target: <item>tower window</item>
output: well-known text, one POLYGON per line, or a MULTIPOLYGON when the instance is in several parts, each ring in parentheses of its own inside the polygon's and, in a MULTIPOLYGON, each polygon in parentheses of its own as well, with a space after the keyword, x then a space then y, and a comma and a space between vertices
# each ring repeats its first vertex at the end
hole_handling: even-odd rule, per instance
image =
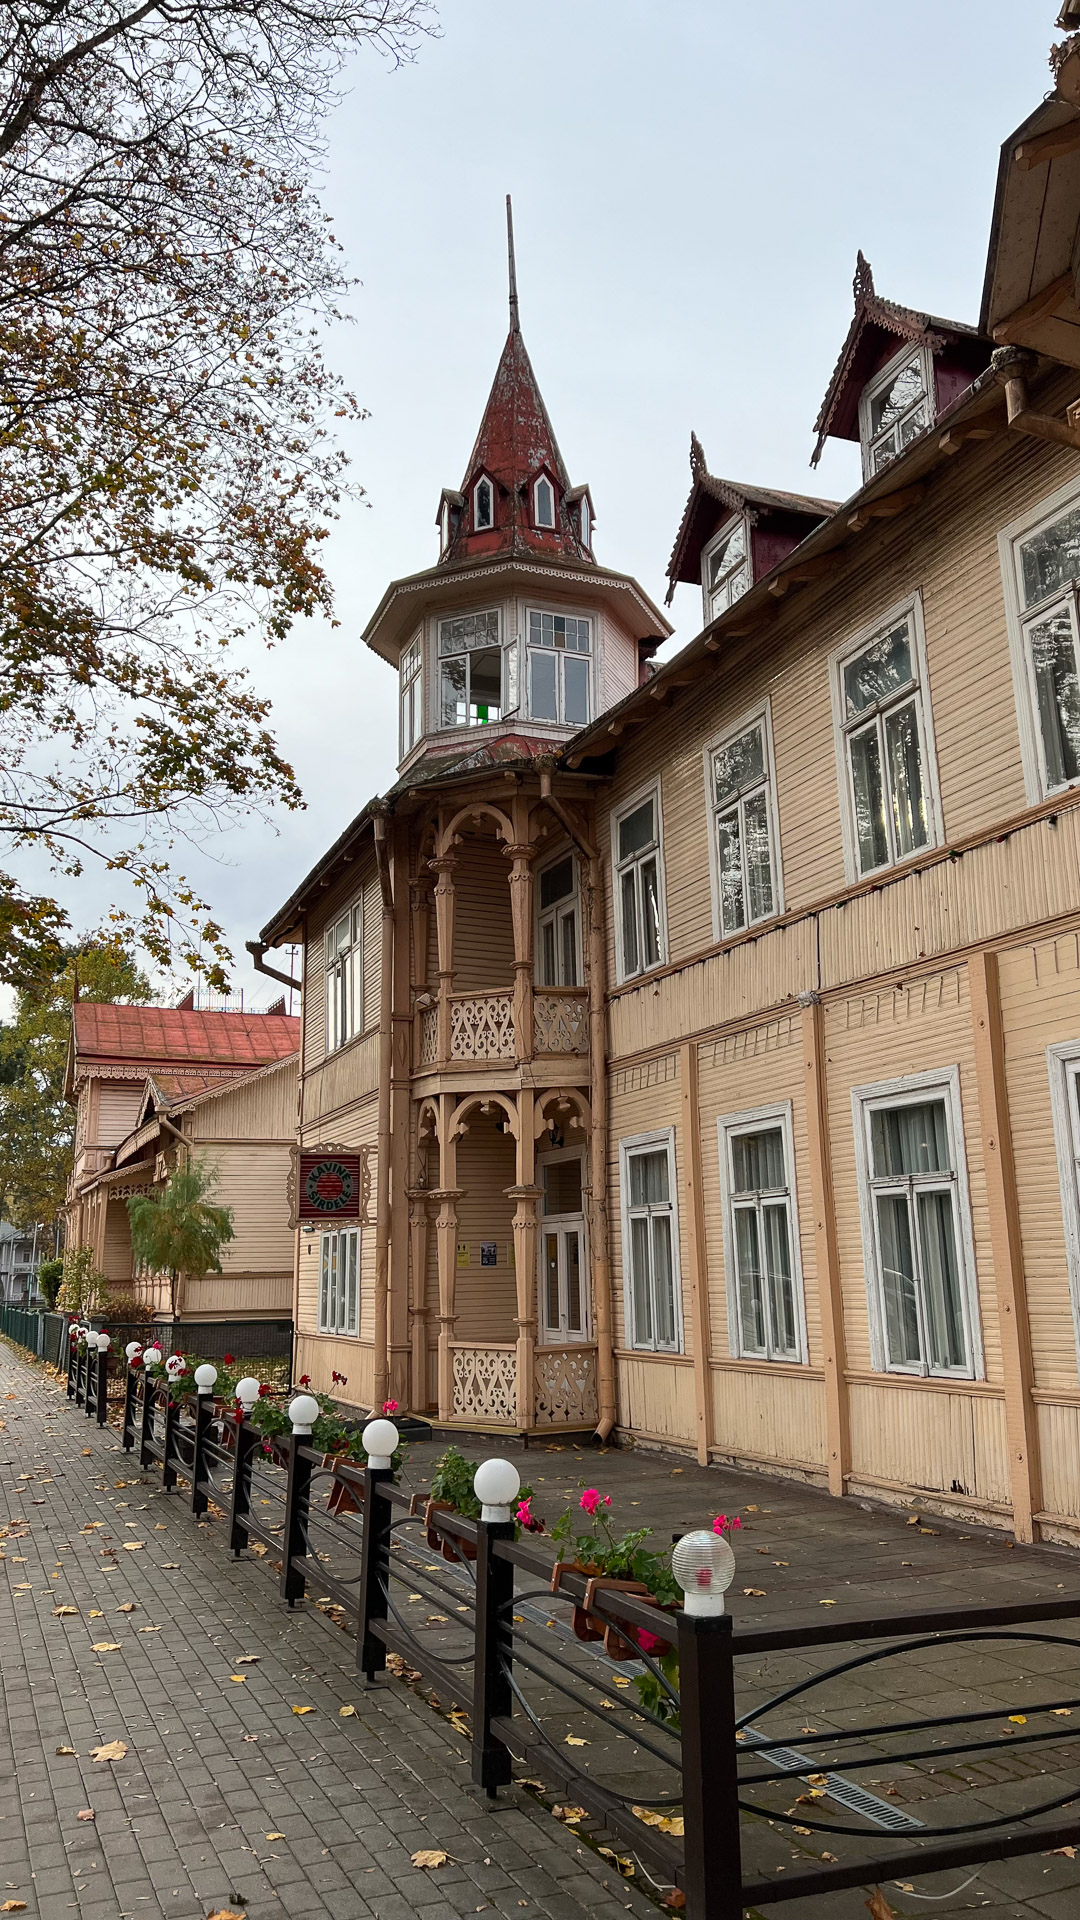
POLYGON ((488 530, 494 528, 494 488, 490 479, 485 475, 476 484, 473 497, 473 519, 475 531, 488 530))
POLYGON ((554 489, 549 479, 541 475, 534 484, 534 521, 538 528, 555 528, 555 500, 554 489))
POLYGON ((741 516, 725 523, 704 549, 702 557, 702 575, 705 621, 710 622, 725 611, 753 585, 746 520, 741 516))
POLYGON ((419 633, 402 655, 400 663, 401 756, 404 759, 423 732, 423 708, 422 639, 419 633))
POLYGON ((503 679, 499 616, 495 609, 441 621, 439 631, 439 698, 440 726, 444 728, 485 724, 501 718, 503 704, 503 679))
POLYGON ((586 618, 530 609, 528 617, 529 712, 532 718, 576 726, 585 725, 589 719, 589 698, 591 635, 590 623, 586 618))
POLYGON ((588 498, 583 496, 580 508, 580 537, 582 546, 591 550, 591 534, 592 526, 591 513, 588 498))

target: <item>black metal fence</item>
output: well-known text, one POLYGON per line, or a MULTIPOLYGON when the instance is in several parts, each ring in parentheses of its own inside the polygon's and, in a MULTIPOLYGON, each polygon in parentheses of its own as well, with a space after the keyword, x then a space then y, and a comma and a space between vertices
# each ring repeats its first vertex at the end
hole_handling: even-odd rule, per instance
POLYGON ((172 1351, 214 1362, 224 1362, 227 1356, 238 1362, 257 1361, 260 1379, 284 1387, 292 1382, 293 1328, 292 1320, 224 1321, 149 1320, 116 1322, 94 1315, 94 1326, 108 1327, 114 1351, 120 1355, 131 1340, 146 1345, 156 1341, 166 1356, 172 1351))
POLYGON ((7 1304, 0 1304, 0 1333, 22 1346, 37 1357, 54 1366, 62 1365, 67 1321, 63 1314, 40 1312, 7 1304))
MULTIPOLYGON (((328 1461, 298 1435, 271 1451, 248 1419, 124 1369, 123 1443, 147 1469, 160 1463, 167 1489, 186 1481, 194 1513, 219 1512, 235 1555, 250 1549, 264 1557, 290 1607, 307 1595, 355 1634, 356 1663, 370 1682, 387 1670, 431 1685, 470 1747, 473 1780, 494 1796, 521 1760, 599 1820, 657 1888, 682 1888, 689 1920, 739 1920, 744 1908, 815 1897, 826 1903, 837 1892, 1076 1844, 1077 1817, 1060 1817, 1080 1799, 1080 1593, 1020 1605, 867 1613, 845 1610, 773 1627, 739 1629, 730 1617, 667 1611, 623 1590, 596 1590, 583 1571, 553 1568, 549 1551, 508 1523, 473 1522, 401 1490, 391 1472, 328 1461), (959 1686, 967 1695, 957 1711, 942 1710, 959 1686)), ((100 1420, 112 1355, 76 1356, 69 1394, 100 1420)))

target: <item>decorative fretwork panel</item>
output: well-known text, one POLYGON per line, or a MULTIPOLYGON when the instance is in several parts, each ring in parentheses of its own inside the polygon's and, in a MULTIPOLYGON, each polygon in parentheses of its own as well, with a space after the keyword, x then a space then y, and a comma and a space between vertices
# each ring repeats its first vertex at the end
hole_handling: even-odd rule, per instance
POLYGON ((435 1064, 438 1056, 438 1006, 429 1006, 421 1010, 420 1029, 420 1044, 419 1063, 421 1067, 435 1064))
POLYGON ((514 1348, 480 1347, 456 1347, 453 1354, 453 1415, 491 1423, 516 1424, 516 1353, 514 1348))
POLYGON ((534 996, 534 1049, 538 1054, 585 1054, 589 1049, 587 996, 537 992, 534 996))
POLYGON ((512 995, 508 992, 457 996, 451 1002, 451 1056, 453 1060, 514 1060, 515 1044, 512 995))
POLYGON ((598 1417, 595 1350, 588 1348, 550 1351, 538 1347, 535 1356, 535 1421, 537 1425, 592 1425, 598 1417))

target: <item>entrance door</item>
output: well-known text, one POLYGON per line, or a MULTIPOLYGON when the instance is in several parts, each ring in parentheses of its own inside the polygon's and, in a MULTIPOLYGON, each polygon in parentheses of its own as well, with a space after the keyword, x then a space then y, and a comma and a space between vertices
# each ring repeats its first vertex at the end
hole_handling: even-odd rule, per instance
POLYGON ((537 1166, 543 1190, 541 1229, 539 1237, 539 1279, 541 1340, 548 1345, 589 1339, 589 1307, 586 1277, 585 1229, 582 1193, 583 1155, 577 1149, 544 1157, 537 1166))

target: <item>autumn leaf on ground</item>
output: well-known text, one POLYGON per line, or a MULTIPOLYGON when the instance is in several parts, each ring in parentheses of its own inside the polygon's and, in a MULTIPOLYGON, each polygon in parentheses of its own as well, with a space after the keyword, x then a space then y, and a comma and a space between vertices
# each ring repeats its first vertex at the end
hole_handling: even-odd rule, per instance
POLYGON ((133 1551, 142 1549, 145 1543, 140 1540, 136 1541, 131 1541, 123 1543, 124 1550, 133 1551))
POLYGON ((265 1840, 269 1842, 282 1841, 286 1837, 283 1832, 276 1831, 272 1831, 265 1834, 265 1840))
POLYGON ((339 1717, 351 1717, 355 1716, 356 1710, 354 1705, 344 1705, 338 1709, 339 1717))
POLYGON ((154 1634, 162 1631, 161 1625, 147 1625, 140 1627, 137 1631, 141 1634, 154 1634))
POLYGON ((835 1606, 837 1602, 831 1599, 824 1599, 819 1601, 819 1605, 830 1607, 835 1606))
POLYGON ((554 1805, 551 1810, 555 1818, 567 1824, 576 1824, 586 1817, 587 1810, 583 1807, 572 1805, 554 1805))
POLYGON ((121 1650, 120 1643, 110 1643, 103 1642, 92 1644, 92 1650, 98 1653, 121 1650))
POLYGON ((264 1557, 267 1552, 266 1546, 260 1542, 249 1542, 249 1550, 258 1557, 264 1557))
POLYGON ((16 1900, 7 1900, 0 1904, 0 1912, 13 1912, 25 1910, 27 1905, 26 1901, 16 1900))
POLYGON ((261 1659, 260 1655, 250 1655, 238 1656, 235 1664, 241 1665, 257 1663, 261 1659))
POLYGON ((1027 1716, 1023 1714, 1016 1714, 1009 1716, 1009 1724, 1027 1725, 1027 1716))
POLYGON ((53 1609, 55 1617, 64 1617, 78 1615, 79 1609, 70 1605, 62 1605, 53 1609))
POLYGON ((873 1920, 899 1920, 895 1910, 887 1900, 881 1890, 876 1888, 866 1903, 867 1909, 873 1920))
POLYGON ((416 1867, 422 1869, 433 1869, 448 1863, 449 1857, 445 1851, 438 1849, 421 1849, 411 1855, 411 1863, 416 1867))
POLYGON ((802 1825, 794 1825, 793 1831, 801 1836, 810 1837, 812 1830, 802 1825))
POLYGON ((115 1762, 125 1757, 128 1751, 127 1743, 119 1739, 110 1742, 91 1749, 91 1757, 96 1762, 115 1762))
POLYGON ((95 1818, 94 1810, 89 1808, 85 1808, 77 1812, 77 1820, 84 1822, 93 1822, 95 1818))
POLYGON ((823 1851, 820 1857, 824 1862, 836 1863, 839 1857, 829 1851, 823 1851))
POLYGON ((1073 1845, 1067 1845, 1053 1850, 1045 1857, 1063 1856, 1071 1860, 1075 1858, 1077 1853, 1077 1848, 1073 1845))
POLYGON ((1063 1708, 1051 1710, 1055 1717, 1070 1717, 1072 1710, 1064 1706, 1063 1708))
POLYGON ((292 1710, 293 1714, 298 1715, 304 1715, 314 1710, 310 1705, 293 1705, 292 1710))
POLYGON ((661 1904, 670 1910, 680 1912, 685 1909, 686 1897, 681 1889, 673 1888, 665 1896, 661 1904))
POLYGON ((246 1682, 247 1676, 238 1674, 231 1674, 229 1677, 231 1682, 238 1684, 242 1684, 246 1682))
POLYGON ((246 1920, 246 1911, 237 1912, 230 1909, 218 1909, 209 1915, 206 1920, 246 1920))
POLYGON ((590 1744, 586 1739, 577 1736, 567 1735, 565 1739, 565 1743, 571 1746, 580 1747, 590 1744))
POLYGON ((767 1597, 766 1590, 749 1587, 742 1590, 745 1597, 767 1597))
POLYGON ((130 1601, 119 1605, 113 1610, 120 1613, 129 1614, 137 1610, 137 1603, 130 1601))
POLYGON ((89 1609, 88 1618, 104 1618, 104 1612, 100 1609, 89 1609))
POLYGON ((683 1837, 685 1832, 683 1816, 663 1814, 654 1809, 635 1805, 632 1809, 633 1814, 645 1824, 677 1837, 683 1837))
POLYGON ((75 1757, 76 1751, 73 1747, 63 1745, 58 1747, 54 1750, 57 1756, 75 1757))

